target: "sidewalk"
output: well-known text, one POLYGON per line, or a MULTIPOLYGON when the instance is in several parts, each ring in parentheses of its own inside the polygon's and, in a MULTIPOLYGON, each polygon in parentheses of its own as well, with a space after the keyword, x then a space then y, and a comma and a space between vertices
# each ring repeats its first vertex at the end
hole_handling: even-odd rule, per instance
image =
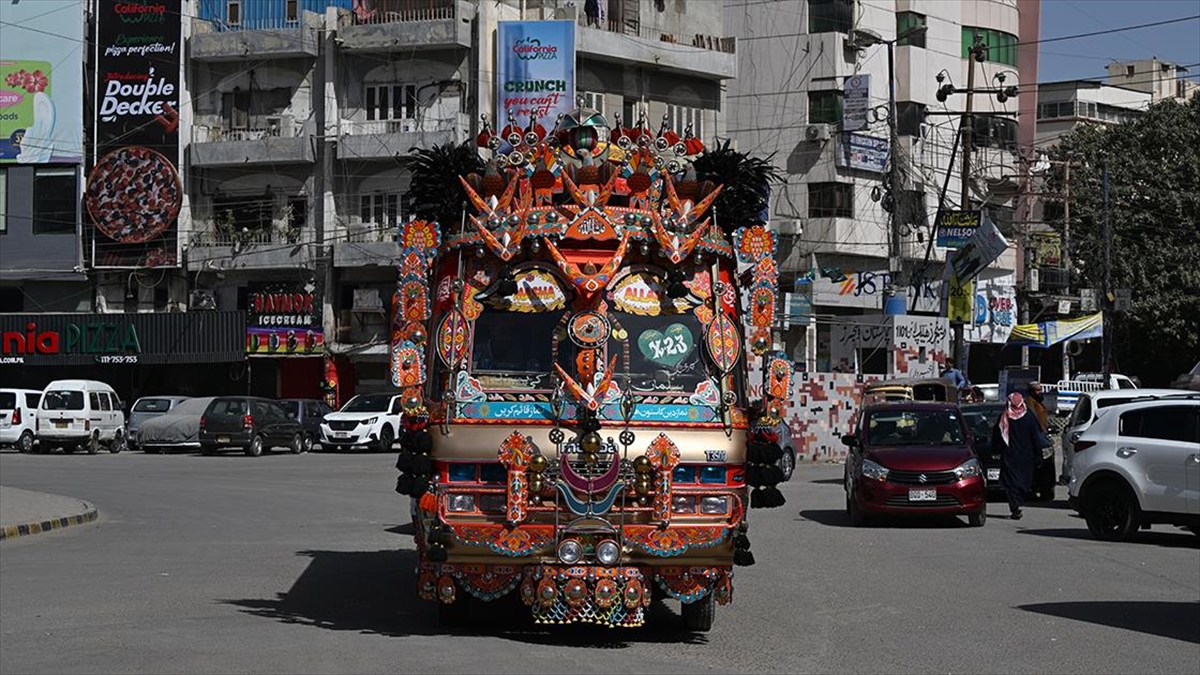
POLYGON ((0 540, 24 536, 91 522, 98 518, 97 509, 92 504, 79 499, 31 491, 0 485, 0 540))

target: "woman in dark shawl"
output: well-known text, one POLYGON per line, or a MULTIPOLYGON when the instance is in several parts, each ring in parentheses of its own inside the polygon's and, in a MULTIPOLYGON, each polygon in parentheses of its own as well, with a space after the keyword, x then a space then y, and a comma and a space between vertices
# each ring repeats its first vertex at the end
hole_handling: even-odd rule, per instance
POLYGON ((1032 489, 1035 468, 1041 458, 1041 427, 1036 417, 1028 412, 1023 396, 1015 392, 1009 395, 1007 405, 993 430, 993 447, 1000 447, 1002 456, 1001 482, 1006 491, 1012 519, 1017 520, 1022 517, 1021 507, 1032 489))

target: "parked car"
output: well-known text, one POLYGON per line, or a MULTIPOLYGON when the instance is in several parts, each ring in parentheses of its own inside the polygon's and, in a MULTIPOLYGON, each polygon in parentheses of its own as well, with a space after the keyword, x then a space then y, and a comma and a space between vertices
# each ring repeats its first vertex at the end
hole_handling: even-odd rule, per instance
POLYGON ((1171 388, 1183 389, 1200 392, 1200 362, 1199 362, 1189 371, 1181 374, 1172 381, 1171 388))
POLYGON ((1200 393, 1176 389, 1110 389, 1081 394, 1066 424, 1060 440, 1063 459, 1062 472, 1058 480, 1062 484, 1069 484, 1071 477, 1071 462, 1074 445, 1082 435, 1108 407, 1136 401, 1145 401, 1166 398, 1177 398, 1200 397, 1200 393))
POLYGON ((130 449, 137 449, 139 436, 138 431, 144 422, 167 413, 179 403, 185 400, 189 397, 179 396, 148 396, 137 399, 129 412, 127 427, 130 449))
POLYGON ((1069 380, 1061 380, 1051 387, 1044 387, 1054 393, 1054 412, 1060 416, 1070 414, 1081 396, 1086 393, 1108 390, 1127 390, 1140 388, 1132 378, 1119 374, 1110 374, 1107 386, 1101 373, 1079 373, 1069 380))
POLYGON ((844 484, 847 511, 853 526, 862 526, 873 516, 928 514, 933 513, 966 515, 971 526, 983 526, 986 521, 986 481, 983 468, 971 446, 967 425, 957 405, 943 402, 907 402, 868 405, 862 409, 857 429, 842 438, 849 449, 845 463, 844 484))
POLYGON ((1142 527, 1165 523, 1189 528, 1200 536, 1200 399, 1162 399, 1111 406, 1075 442, 1069 504, 1086 519, 1088 530, 1097 538, 1109 541, 1129 540, 1142 527))
MULTIPOLYGON (((215 397, 198 397, 185 400, 177 403, 167 412, 143 422, 135 434, 138 447, 147 454, 154 454, 173 449, 200 450, 199 425, 201 418, 215 397)), ((130 437, 133 442, 135 432, 130 431, 130 437)))
POLYGON ((402 409, 402 396, 398 394, 381 393, 358 395, 349 400, 340 411, 327 414, 320 426, 322 448, 343 448, 366 447, 379 452, 389 452, 399 432, 402 409))
POLYGON ((313 448, 315 439, 319 438, 321 433, 320 426, 325 416, 333 410, 322 400, 312 399, 285 399, 280 401, 286 411, 300 423, 304 430, 304 451, 309 453, 313 448))
POLYGON ((38 390, 3 388, 0 391, 0 447, 14 447, 21 453, 32 453, 36 439, 36 415, 42 391, 38 390))
POLYGON ((227 448, 240 448, 247 456, 258 456, 274 447, 286 447, 296 454, 304 453, 304 429, 298 422, 289 416, 283 406, 277 401, 265 398, 246 396, 221 396, 213 399, 199 421, 199 438, 202 455, 210 455, 227 448))
POLYGON ((103 445, 112 453, 118 453, 126 447, 125 417, 120 400, 113 389, 105 383, 91 380, 58 380, 50 383, 44 390, 37 413, 37 437, 41 451, 48 451, 53 447, 62 447, 68 454, 80 448, 95 455, 103 445))
POLYGON ((783 451, 783 454, 779 461, 779 468, 783 471, 786 481, 790 480, 794 472, 796 461, 796 455, 795 444, 791 429, 786 421, 781 420, 777 427, 777 432, 779 439, 779 444, 783 451))

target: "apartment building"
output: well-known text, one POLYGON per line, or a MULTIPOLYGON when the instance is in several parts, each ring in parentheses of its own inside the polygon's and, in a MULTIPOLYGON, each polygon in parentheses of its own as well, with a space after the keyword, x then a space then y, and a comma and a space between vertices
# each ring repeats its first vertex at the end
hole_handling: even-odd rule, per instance
MULTIPOLYGON (((1018 44, 1026 33, 1036 39, 1039 0, 898 0, 889 4, 856 0, 784 0, 768 3, 726 0, 727 21, 738 38, 739 77, 730 84, 728 132, 742 150, 773 156, 787 178, 771 195, 771 223, 780 234, 781 280, 793 294, 782 347, 811 370, 829 370, 833 326, 851 316, 880 314, 892 264, 889 258, 888 168, 893 160, 900 174, 899 216, 901 285, 909 314, 942 315, 941 263, 950 249, 935 245, 934 224, 943 187, 946 207, 981 209, 1009 236, 1013 231, 1015 199, 1020 181, 1020 146, 1031 146, 1036 74, 1036 50, 1018 44), (970 81, 978 88, 1020 87, 1017 98, 975 93, 971 161, 963 200, 962 149, 955 143, 970 81), (844 110, 865 102, 844 100, 848 77, 866 89, 867 126, 847 133, 844 110), (889 69, 894 75, 898 143, 893 158, 888 152, 889 69), (986 59, 979 63, 968 56, 977 38, 986 46, 986 59), (942 85, 953 85, 959 92, 938 97, 942 85), (804 276, 816 267, 818 277, 809 284, 804 276), (888 41, 894 41, 890 69, 888 41), (915 273, 925 267, 924 281, 915 273)), ((1013 298, 1018 262, 1014 245, 980 277, 985 305, 994 294, 1013 298)), ((1008 333, 998 330, 981 332, 976 352, 996 352, 1008 333)), ((1014 312, 1000 314, 1010 327, 1014 312)))
POLYGON ((1188 68, 1175 63, 1154 58, 1132 61, 1115 61, 1107 64, 1108 84, 1150 93, 1153 102, 1172 99, 1182 102, 1189 100, 1200 91, 1200 83, 1193 79, 1189 79, 1188 68))

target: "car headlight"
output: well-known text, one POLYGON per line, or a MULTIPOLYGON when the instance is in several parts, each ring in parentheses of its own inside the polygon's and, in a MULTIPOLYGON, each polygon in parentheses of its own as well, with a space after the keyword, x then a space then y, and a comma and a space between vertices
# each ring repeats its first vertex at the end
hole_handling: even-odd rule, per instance
POLYGON ((474 495, 468 494, 451 494, 447 496, 447 511, 452 512, 470 512, 475 511, 475 500, 474 495))
POLYGON ((583 553, 583 549, 581 545, 578 541, 572 539, 568 539, 561 542, 558 547, 557 552, 559 560, 564 563, 570 565, 579 561, 582 557, 583 553))
POLYGON ((973 458, 968 460, 954 469, 954 473, 959 480, 971 477, 981 476, 983 472, 978 460, 973 458))
POLYGON ((864 477, 880 481, 886 481, 889 471, 887 468, 871 460, 864 459, 861 468, 861 472, 864 477))
POLYGON ((361 421, 360 424, 371 426, 375 424, 378 420, 378 416, 361 421))
POLYGON ((689 496, 681 496, 677 495, 672 497, 672 503, 671 505, 672 513, 679 514, 688 514, 695 513, 696 508, 695 497, 689 496))
POLYGON ((708 515, 723 515, 727 513, 729 501, 727 496, 704 496, 700 502, 700 513, 708 515))
POLYGON ((596 547, 596 558, 602 565, 613 565, 619 560, 620 554, 620 547, 614 540, 603 540, 596 547))

